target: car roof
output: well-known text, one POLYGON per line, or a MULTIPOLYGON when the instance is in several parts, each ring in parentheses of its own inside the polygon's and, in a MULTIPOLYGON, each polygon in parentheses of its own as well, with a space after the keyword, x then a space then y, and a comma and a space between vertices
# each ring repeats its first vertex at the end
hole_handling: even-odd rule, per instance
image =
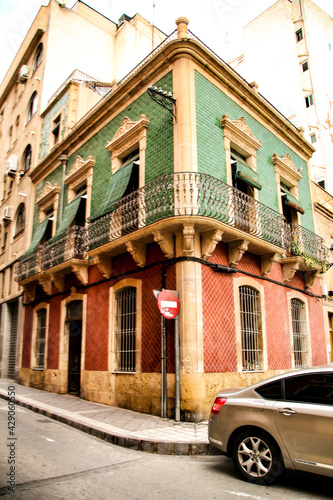
POLYGON ((220 390, 219 393, 225 392, 225 390, 229 390, 233 389, 236 392, 241 391, 254 390, 264 384, 280 380, 290 376, 297 376, 320 372, 321 373, 329 373, 333 374, 333 365, 322 365, 324 366, 319 366, 307 368, 302 368, 284 372, 279 374, 272 377, 267 378, 253 384, 240 388, 239 387, 235 388, 229 388, 224 390, 220 390))

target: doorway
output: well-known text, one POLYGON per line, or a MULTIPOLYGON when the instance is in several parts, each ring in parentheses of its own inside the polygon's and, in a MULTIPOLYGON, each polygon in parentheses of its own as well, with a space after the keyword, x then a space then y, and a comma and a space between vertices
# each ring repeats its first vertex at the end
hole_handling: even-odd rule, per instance
POLYGON ((80 395, 80 384, 81 362, 82 331, 82 301, 78 300, 69 303, 67 306, 67 311, 66 320, 68 335, 68 394, 80 395))

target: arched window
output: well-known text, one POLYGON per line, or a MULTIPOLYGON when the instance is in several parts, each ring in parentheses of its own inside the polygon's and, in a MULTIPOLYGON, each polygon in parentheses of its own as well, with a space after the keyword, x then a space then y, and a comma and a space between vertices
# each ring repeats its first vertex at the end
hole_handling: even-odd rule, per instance
POLYGON ((25 207, 24 203, 21 203, 18 209, 16 218, 15 231, 15 236, 19 234, 20 232, 24 231, 25 227, 25 221, 26 217, 25 213, 25 207))
POLYGON ((43 58, 43 45, 44 44, 40 43, 36 51, 33 67, 33 73, 35 72, 41 63, 43 58))
POLYGON ((25 149, 23 155, 21 173, 22 171, 22 174, 28 170, 29 170, 30 166, 31 166, 32 154, 32 149, 30 144, 28 144, 25 149))
POLYGON ((36 114, 38 106, 38 96, 37 92, 34 92, 31 97, 29 102, 27 118, 27 123, 31 120, 34 115, 36 114))

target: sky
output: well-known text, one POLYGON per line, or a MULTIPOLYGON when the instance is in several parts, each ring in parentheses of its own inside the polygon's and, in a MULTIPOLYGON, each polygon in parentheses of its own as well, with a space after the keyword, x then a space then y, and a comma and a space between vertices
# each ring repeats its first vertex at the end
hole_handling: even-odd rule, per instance
MULTIPOLYGON (((277 0, 117 0, 85 0, 86 4, 98 11, 116 23, 122 14, 126 14, 131 17, 138 13, 168 35, 176 29, 175 20, 181 16, 189 18, 189 29, 223 59, 227 61, 241 53, 241 28, 273 4, 277 0)), ((48 0, 0 0, 0 82, 2 81, 11 63, 40 7, 48 4, 48 0)), ((319 7, 333 17, 333 0, 313 0, 319 7)), ((64 0, 68 9, 74 5, 75 0, 64 0)))

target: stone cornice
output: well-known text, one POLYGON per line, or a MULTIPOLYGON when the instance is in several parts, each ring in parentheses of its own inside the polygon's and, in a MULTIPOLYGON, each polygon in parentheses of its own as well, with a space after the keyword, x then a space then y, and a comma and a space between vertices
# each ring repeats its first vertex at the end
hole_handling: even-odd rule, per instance
POLYGON ((71 169, 69 173, 65 178, 65 184, 70 184, 74 182, 80 177, 88 172, 89 169, 93 167, 95 163, 95 159, 91 156, 88 157, 88 160, 84 160, 78 155, 76 158, 75 162, 71 169))
POLYGON ((231 68, 215 56, 202 45, 193 39, 175 39, 166 44, 162 49, 150 58, 135 72, 104 99, 99 102, 85 117, 76 124, 70 134, 52 151, 42 161, 30 174, 33 182, 40 182, 58 163, 58 158, 62 151, 66 151, 70 154, 101 125, 107 122, 119 113, 121 109, 146 90, 152 82, 161 77, 161 73, 171 70, 172 63, 179 58, 190 58, 200 67, 216 78, 220 84, 225 85, 228 89, 229 93, 246 105, 247 109, 259 114, 261 120, 269 127, 275 129, 276 133, 283 135, 286 142, 303 155, 305 159, 310 158, 315 150, 301 135, 299 131, 268 102, 259 94, 253 91, 252 87, 231 68))
POLYGON ((301 180, 302 178, 301 172, 298 170, 290 158, 289 154, 287 154, 282 158, 275 153, 272 158, 272 161, 276 171, 278 173, 285 176, 287 178, 291 178, 295 183, 301 180))

